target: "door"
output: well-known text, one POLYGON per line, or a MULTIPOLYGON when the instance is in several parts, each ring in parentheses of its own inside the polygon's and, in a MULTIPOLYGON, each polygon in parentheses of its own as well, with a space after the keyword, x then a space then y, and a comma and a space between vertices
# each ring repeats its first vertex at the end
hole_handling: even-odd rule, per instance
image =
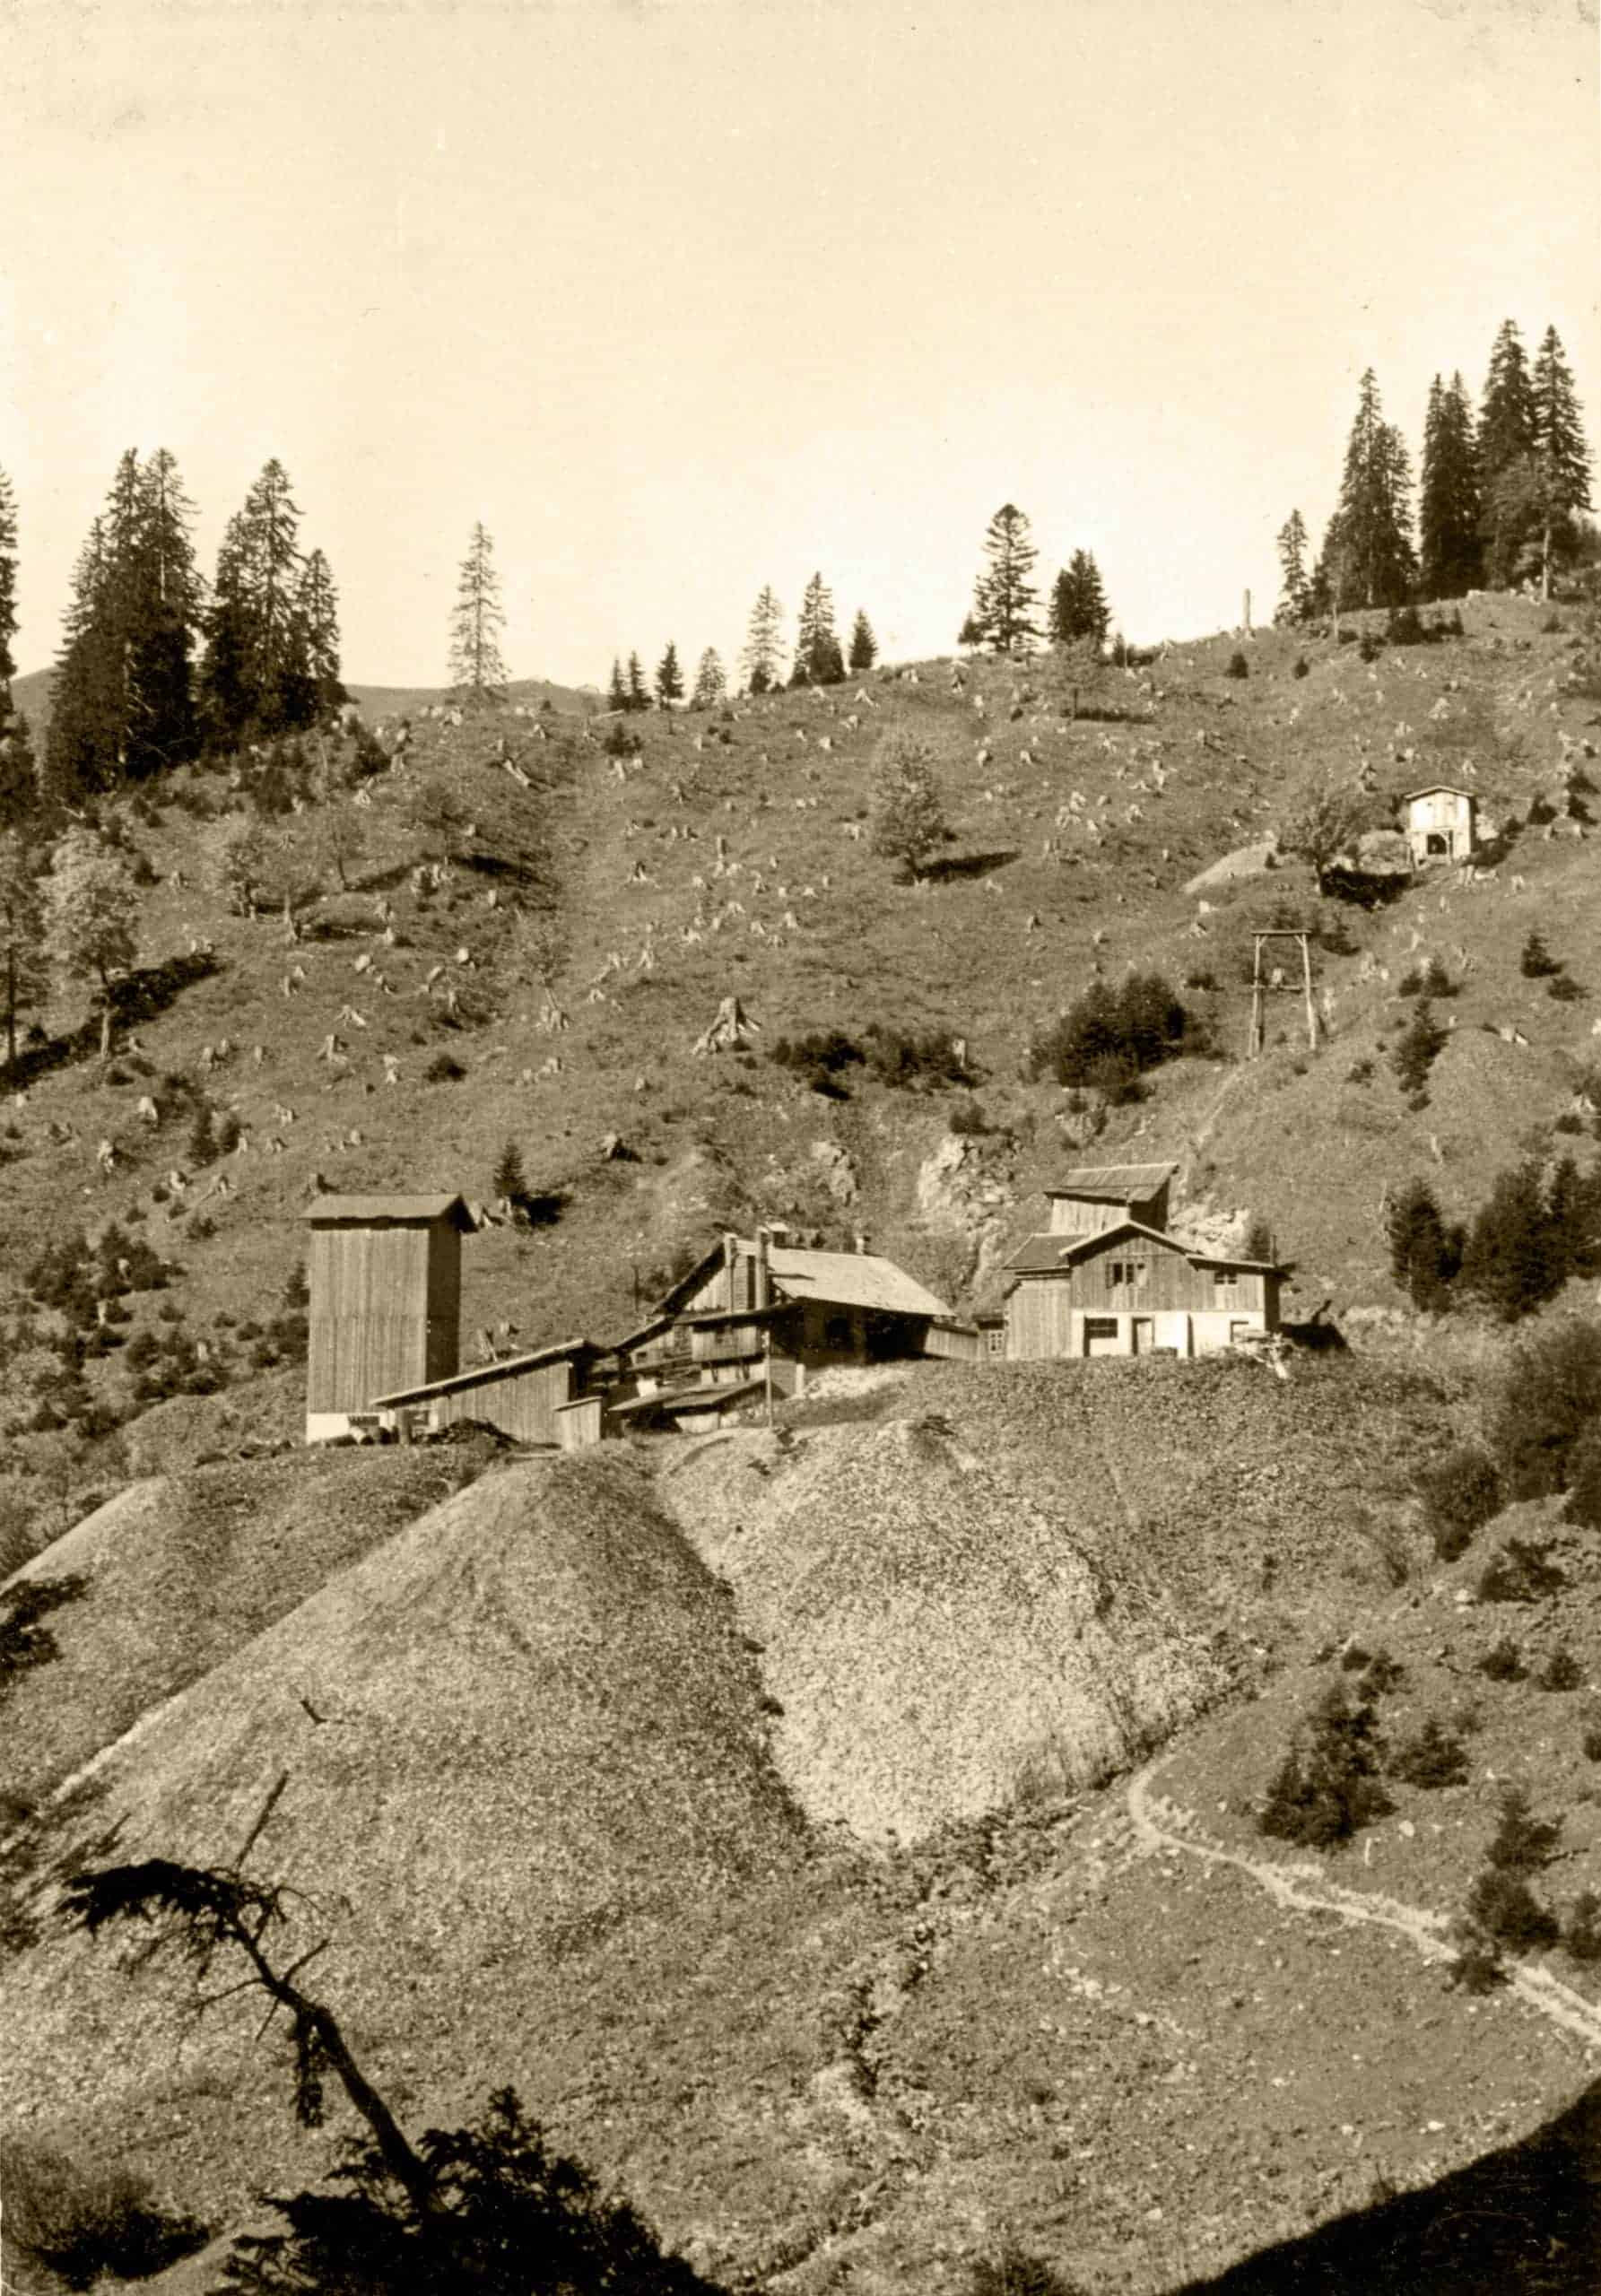
POLYGON ((1131 1352, 1136 1355, 1148 1354, 1154 1346, 1154 1318, 1147 1316, 1137 1316, 1133 1318, 1131 1352))
POLYGON ((1083 1323, 1084 1351, 1087 1357, 1121 1353, 1118 1319, 1115 1317, 1101 1318, 1086 1317, 1083 1323))

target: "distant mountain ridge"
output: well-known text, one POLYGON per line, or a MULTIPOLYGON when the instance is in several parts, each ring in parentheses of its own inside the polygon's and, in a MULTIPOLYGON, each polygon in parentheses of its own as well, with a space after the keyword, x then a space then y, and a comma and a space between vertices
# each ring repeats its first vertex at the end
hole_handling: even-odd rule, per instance
MULTIPOLYGON (((448 701, 452 690, 449 686, 423 687, 347 683, 347 691, 369 719, 390 718, 419 713, 425 707, 448 701)), ((567 686, 538 677, 511 681, 506 691, 511 705, 537 706, 548 700, 554 709, 583 715, 597 706, 601 698, 599 688, 567 686)), ((54 665, 48 665, 13 679, 12 691, 14 707, 28 718, 37 751, 50 723, 54 665)))

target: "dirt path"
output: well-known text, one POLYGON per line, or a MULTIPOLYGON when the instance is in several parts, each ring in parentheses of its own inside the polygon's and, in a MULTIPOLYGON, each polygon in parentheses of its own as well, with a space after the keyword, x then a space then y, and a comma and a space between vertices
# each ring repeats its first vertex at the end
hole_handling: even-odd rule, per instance
MULTIPOLYGON (((1318 1866, 1255 1858, 1199 1837, 1192 1816, 1152 1790, 1161 1760, 1138 1771, 1127 1790, 1127 1805, 1137 1841, 1148 1851, 1175 1851, 1209 1865, 1232 1867, 1247 1875, 1286 1910, 1332 1914, 1347 1922, 1386 1928, 1406 1937, 1427 1961, 1442 1963, 1451 1959, 1446 1917, 1382 1896, 1347 1889, 1327 1880, 1318 1866)), ((1593 2049, 1601 2050, 1601 2008, 1536 1964, 1509 1960, 1504 1963, 1509 1988, 1535 2011, 1593 2049)))

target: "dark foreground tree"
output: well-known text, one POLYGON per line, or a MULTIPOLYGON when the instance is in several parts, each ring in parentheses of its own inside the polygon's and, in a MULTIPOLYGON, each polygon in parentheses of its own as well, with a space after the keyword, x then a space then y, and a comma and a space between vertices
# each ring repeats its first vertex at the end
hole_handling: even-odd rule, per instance
POLYGON ((0 1016, 4 1022, 7 1078, 16 1077, 18 1017, 40 1001, 48 981, 43 903, 37 873, 38 862, 20 834, 0 823, 0 1016))
POLYGON ((674 641, 669 640, 655 673, 655 690, 657 706, 667 710, 683 699, 684 684, 674 641))
POLYGON ((1460 1265, 1464 1239, 1460 1232, 1447 1229, 1435 1196, 1425 1181, 1414 1178, 1391 1200, 1385 1218, 1392 1275, 1415 1308, 1426 1312, 1439 1311, 1449 1303, 1449 1286, 1460 1265))
POLYGON ((1276 538, 1282 573, 1282 590, 1274 620, 1283 625, 1300 624, 1309 619, 1311 610, 1311 586, 1307 563, 1310 539, 1301 512, 1295 509, 1276 538))
POLYGON ((187 1958, 202 1982, 221 1958, 246 1970, 242 1984, 268 1996, 270 2016, 286 2016, 294 2060, 296 2116, 304 2126, 322 2124, 326 2077, 334 2076, 370 2134, 345 2152, 326 2189, 272 2200, 285 2231, 240 2237, 223 2269, 223 2286, 259 2296, 310 2296, 310 2292, 343 2292, 351 2296, 707 2296, 712 2287, 681 2259, 666 2253, 631 2206, 605 2197, 581 2164, 549 2151, 510 2090, 499 2091, 477 2122, 452 2131, 429 2130, 415 2145, 356 2059, 335 2017, 298 1981, 317 1947, 285 1964, 273 1949, 294 1894, 245 1874, 249 1845, 231 1868, 200 1868, 160 1858, 81 1874, 65 1885, 67 1917, 91 1935, 125 1922, 147 1934, 152 1952, 166 1947, 187 1958))
POLYGON ((1358 409, 1348 441, 1339 504, 1323 550, 1326 569, 1337 559, 1340 570, 1335 605, 1369 608, 1398 604, 1406 599, 1415 570, 1410 537, 1410 469, 1405 444, 1397 429, 1384 421, 1377 379, 1370 368, 1361 378, 1358 409))
POLYGON ((1419 510, 1420 584, 1424 598, 1458 598, 1478 583, 1483 574, 1482 498, 1477 444, 1472 404, 1459 371, 1445 385, 1437 374, 1431 384, 1425 419, 1419 510))
POLYGON ((879 645, 865 610, 858 609, 852 628, 848 659, 848 668, 854 672, 863 672, 872 667, 877 657, 879 645))
POLYGON ((796 652, 790 679, 791 686, 833 684, 842 681, 846 667, 835 629, 833 596, 817 570, 805 585, 797 623, 796 652))

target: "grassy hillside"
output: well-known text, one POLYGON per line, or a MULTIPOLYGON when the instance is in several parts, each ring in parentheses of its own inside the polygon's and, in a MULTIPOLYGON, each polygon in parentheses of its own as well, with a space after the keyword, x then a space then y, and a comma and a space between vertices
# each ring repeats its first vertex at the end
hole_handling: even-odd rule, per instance
MULTIPOLYGON (((927 665, 837 691, 765 699, 723 721, 643 719, 639 756, 614 760, 574 721, 422 720, 400 763, 350 798, 272 823, 257 917, 231 914, 213 889, 208 860, 241 797, 212 776, 129 822, 149 869, 141 959, 196 976, 161 993, 109 1075, 85 1052, 43 1061, 8 1129, 1 1241, 9 1269, 68 1226, 134 1222, 183 1270, 172 1294, 237 1373, 252 1357, 213 1322, 275 1296, 300 1248, 296 1216, 318 1175, 332 1186, 488 1188, 500 1143, 514 1139, 553 1224, 492 1232, 468 1248, 466 1327, 508 1319, 526 1342, 622 1329, 678 1250, 720 1222, 766 1213, 837 1235, 859 1226, 963 1303, 985 1291, 998 1254, 1039 1217, 1034 1191, 1083 1146, 1176 1156, 1190 1202, 1258 1213, 1296 1264, 1300 1307, 1388 1299, 1379 1203, 1387 1184, 1426 1170, 1453 1211, 1471 1211, 1496 1170, 1567 1114, 1588 1079, 1601 960, 1592 848, 1577 817, 1526 828, 1488 883, 1429 879, 1376 914, 1317 903, 1299 866, 1197 898, 1181 889, 1205 862, 1264 834, 1310 787, 1467 777, 1501 823, 1554 800, 1595 741, 1595 705, 1565 693, 1571 640, 1521 601, 1470 604, 1466 639, 1357 660, 1355 648, 1275 631, 1253 641, 1247 680, 1226 676, 1230 640, 1175 648, 1142 673, 1103 673, 1078 718, 1054 668, 927 665), (1025 1074, 1030 1040, 1089 981, 1135 964, 1168 969, 1217 1048, 1154 1073, 1138 1104, 1099 1110, 1025 1074), (783 1035, 870 1022, 962 1038, 990 1135, 968 1139, 959 1183, 918 1198, 921 1170, 945 1139, 953 1095, 898 1091, 851 1071, 848 1100, 827 1101, 765 1057, 783 1035), (958 836, 936 883, 899 885, 863 838, 872 744, 892 718, 928 737, 958 836), (1298 1045, 1295 997, 1272 1000, 1267 1055, 1245 1065, 1247 931, 1283 900, 1325 930, 1317 966, 1328 1032, 1314 1056, 1298 1045), (1426 1107, 1407 1106, 1386 1054, 1411 1007, 1402 983, 1433 954, 1459 985, 1426 1107), (698 1060, 691 1049, 726 995, 737 993, 759 1030, 749 1054, 698 1060), (1580 993, 1563 1004, 1517 970, 1522 936, 1536 920, 1580 993), (187 1143, 199 1097, 241 1129, 238 1150, 197 1173, 187 1143), (342 891, 328 841, 336 815, 363 840, 342 891), (452 854, 439 888, 413 887, 411 863, 452 854), (285 890, 297 897, 301 937, 291 946, 277 911, 285 890), (154 1086, 161 1127, 140 1125, 135 1104, 154 1086)), ((83 1015, 63 993, 45 1018, 59 1032, 83 1015)))

